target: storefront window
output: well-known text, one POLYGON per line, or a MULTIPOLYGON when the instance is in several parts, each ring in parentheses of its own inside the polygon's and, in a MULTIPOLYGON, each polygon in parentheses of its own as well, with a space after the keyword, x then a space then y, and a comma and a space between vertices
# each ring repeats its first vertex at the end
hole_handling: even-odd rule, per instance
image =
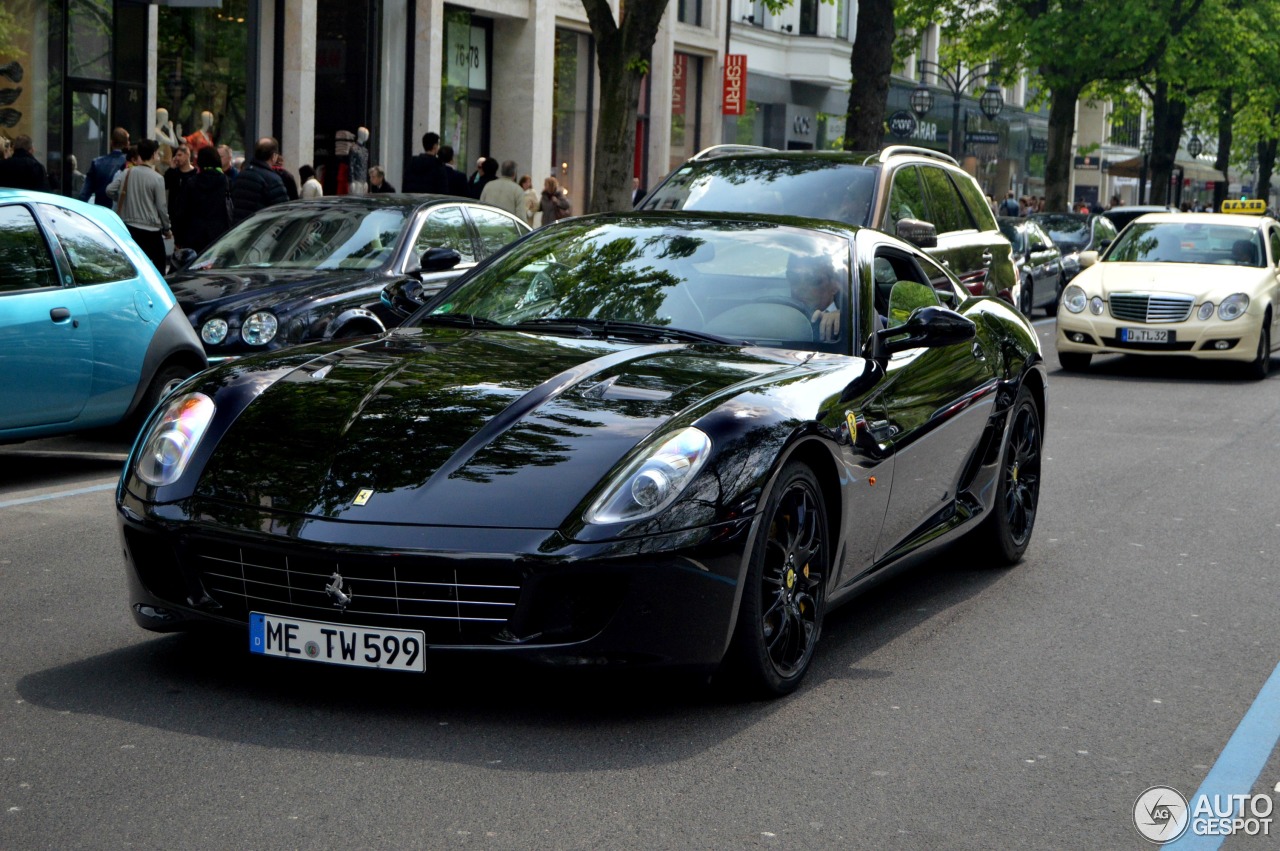
POLYGON ((69 0, 69 17, 70 31, 68 65, 70 76, 100 79, 109 79, 112 75, 112 34, 114 26, 113 6, 110 0, 69 0))
MULTIPOLYGON (((590 133, 592 89, 594 58, 590 35, 558 28, 556 35, 555 76, 553 107, 553 141, 551 173, 568 192, 574 215, 584 212, 590 178, 590 133)), ((534 174, 536 187, 540 178, 534 174)))
POLYGON ((445 13, 442 118, 442 144, 452 146, 455 152, 454 167, 464 173, 469 173, 478 157, 488 155, 490 105, 489 62, 490 31, 487 20, 474 17, 468 11, 452 10, 445 13))
POLYGON ((187 8, 160 6, 158 12, 158 79, 156 95, 157 109, 166 111, 155 116, 157 121, 166 120, 175 123, 171 132, 166 124, 141 128, 146 136, 162 142, 161 157, 171 152, 164 149, 179 136, 188 137, 201 133, 204 124, 203 113, 208 112, 212 119, 209 135, 214 143, 228 145, 241 154, 252 144, 245 140, 248 54, 248 0, 223 0, 221 8, 187 8))
POLYGON ((669 169, 674 169, 701 149, 700 128, 700 114, 702 79, 702 58, 675 52, 674 56, 671 110, 671 129, 669 169))

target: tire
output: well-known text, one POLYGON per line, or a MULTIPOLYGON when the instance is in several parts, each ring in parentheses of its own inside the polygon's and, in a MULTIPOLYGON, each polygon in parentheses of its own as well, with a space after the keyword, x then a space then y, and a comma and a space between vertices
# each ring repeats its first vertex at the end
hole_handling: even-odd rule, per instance
POLYGON ((1063 370, 1070 372, 1083 372, 1087 370, 1092 357, 1090 353, 1062 352, 1058 352, 1059 363, 1063 370))
POLYGON ((1045 305, 1044 310, 1046 317, 1055 317, 1057 312, 1061 297, 1062 292, 1065 287, 1065 282, 1060 274, 1055 290, 1055 295, 1052 301, 1045 305))
POLYGON ((170 364, 163 366, 154 376, 137 409, 124 426, 130 433, 135 435, 150 414, 160 401, 168 392, 194 374, 193 370, 183 364, 170 364))
POLYGON ((778 697, 796 690, 808 669, 821 631, 832 547, 829 540, 824 500, 817 478, 807 466, 793 461, 784 467, 768 500, 756 538, 742 596, 735 633, 726 661, 732 682, 753 697, 778 697))
POLYGON ((1015 564, 1021 560, 1031 538, 1038 509, 1042 454, 1042 432, 1040 416, 1031 393, 1024 384, 1020 389, 1009 415, 1009 426, 1000 455, 997 492, 990 514, 973 535, 978 555, 993 565, 1003 567, 1015 564))
POLYGON ((1271 344, 1270 333, 1270 316, 1268 313, 1264 318, 1260 335, 1259 346, 1254 360, 1245 365, 1244 373, 1245 377, 1251 380, 1263 380, 1268 376, 1270 369, 1271 354, 1270 349, 1271 344))
POLYGON ((1033 311, 1034 287, 1032 279, 1028 278, 1023 280, 1019 297, 1019 310, 1026 318, 1031 318, 1033 311))

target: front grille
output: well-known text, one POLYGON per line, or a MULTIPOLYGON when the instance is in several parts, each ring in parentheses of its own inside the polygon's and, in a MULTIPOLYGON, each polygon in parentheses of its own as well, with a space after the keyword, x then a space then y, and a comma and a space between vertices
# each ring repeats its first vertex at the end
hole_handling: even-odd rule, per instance
POLYGON ((1110 312, 1113 317, 1120 320, 1148 323, 1173 323, 1185 321, 1189 316, 1194 304, 1194 298, 1185 296, 1168 296, 1133 293, 1112 294, 1109 298, 1110 312))
POLYGON ((187 542, 185 562, 195 567, 206 592, 222 609, 219 614, 243 620, 253 611, 318 620, 425 630, 428 641, 466 642, 485 641, 502 630, 515 611, 521 592, 520 570, 510 564, 465 562, 392 554, 297 549, 281 550, 221 541, 195 540, 187 542), (335 604, 335 596, 325 589, 334 582, 334 574, 341 576, 341 591, 351 598, 345 609, 335 604))

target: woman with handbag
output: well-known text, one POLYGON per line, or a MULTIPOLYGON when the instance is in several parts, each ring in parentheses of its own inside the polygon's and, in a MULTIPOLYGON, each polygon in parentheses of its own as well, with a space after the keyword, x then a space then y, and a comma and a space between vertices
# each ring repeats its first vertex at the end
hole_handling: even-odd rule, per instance
POLYGON ((540 207, 542 215, 542 224, 547 225, 571 215, 571 206, 569 201, 560 188, 558 181, 555 177, 547 177, 544 182, 544 187, 540 197, 540 207))

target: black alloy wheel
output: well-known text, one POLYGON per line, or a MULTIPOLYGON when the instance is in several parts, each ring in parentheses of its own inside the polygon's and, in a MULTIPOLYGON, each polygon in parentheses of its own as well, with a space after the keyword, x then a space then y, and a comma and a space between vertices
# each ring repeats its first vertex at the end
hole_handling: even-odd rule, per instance
POLYGON ((811 469, 794 461, 785 466, 771 495, 755 543, 743 593, 730 661, 739 683, 754 695, 783 696, 796 688, 807 671, 820 633, 825 607, 825 586, 829 573, 830 549, 825 508, 820 486, 811 469))
POLYGON ((998 488, 991 514, 980 529, 980 542, 986 554, 999 566, 1010 566, 1020 561, 1031 539, 1037 512, 1041 478, 1042 434, 1040 415, 1031 393, 1024 385, 1020 390, 1010 414, 1010 423, 1000 461, 998 488))
POLYGON ((1246 377, 1253 380, 1263 380, 1268 376, 1270 369, 1271 354, 1270 349, 1271 344, 1270 331, 1270 316, 1269 311, 1264 319, 1261 331, 1258 349, 1255 355, 1255 359, 1246 365, 1245 370, 1246 377))
POLYGON ((1029 277, 1023 280, 1020 290, 1019 303, 1018 307, 1022 314, 1030 319, 1033 309, 1033 280, 1029 277))

